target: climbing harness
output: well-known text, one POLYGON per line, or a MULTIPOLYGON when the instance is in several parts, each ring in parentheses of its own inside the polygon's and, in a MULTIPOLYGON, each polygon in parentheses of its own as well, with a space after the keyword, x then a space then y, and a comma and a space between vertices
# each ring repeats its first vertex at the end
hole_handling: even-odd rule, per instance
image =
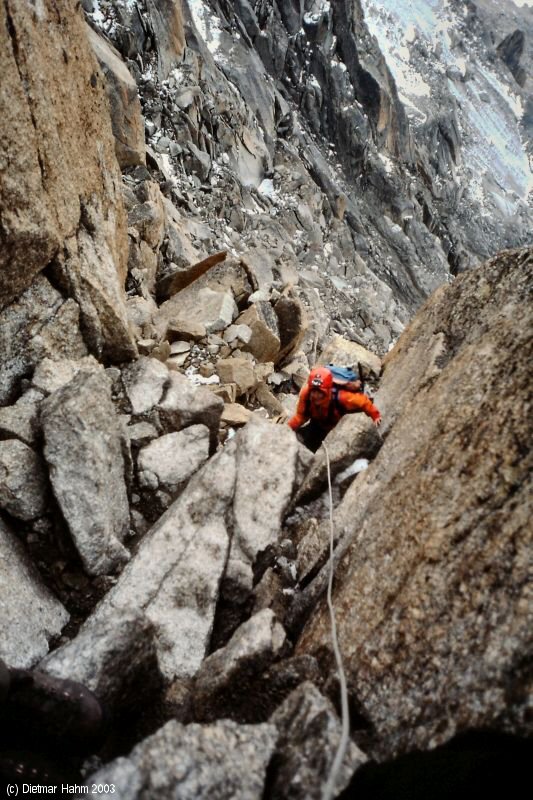
POLYGON ((331 623, 332 642, 337 668, 341 699, 341 734, 339 743, 326 785, 322 794, 322 800, 332 800, 337 782, 349 741, 349 720, 348 697, 345 672, 344 671, 338 638, 335 611, 332 599, 332 591, 334 571, 334 539, 333 504, 330 461, 327 446, 322 442, 325 451, 328 480, 329 503, 330 541, 329 576, 327 594, 327 602, 329 610, 331 623))

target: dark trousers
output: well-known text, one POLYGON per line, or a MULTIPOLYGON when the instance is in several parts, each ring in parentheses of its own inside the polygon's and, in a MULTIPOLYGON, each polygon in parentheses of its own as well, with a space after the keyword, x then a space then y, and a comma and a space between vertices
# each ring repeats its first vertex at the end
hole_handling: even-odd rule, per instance
POLYGON ((315 453, 318 449, 329 432, 312 419, 309 423, 297 430, 297 437, 301 443, 305 445, 311 452, 315 453))

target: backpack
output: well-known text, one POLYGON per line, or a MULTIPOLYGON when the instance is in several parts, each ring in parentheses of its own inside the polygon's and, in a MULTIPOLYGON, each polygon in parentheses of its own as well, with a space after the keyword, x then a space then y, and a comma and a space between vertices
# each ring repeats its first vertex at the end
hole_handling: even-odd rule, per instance
POLYGON ((334 386, 341 388, 344 390, 356 392, 364 392, 364 381, 362 375, 362 371, 358 363, 358 371, 355 371, 353 367, 344 367, 338 366, 332 363, 327 364, 327 368, 332 374, 334 386), (361 386, 356 386, 354 382, 360 382, 361 386))

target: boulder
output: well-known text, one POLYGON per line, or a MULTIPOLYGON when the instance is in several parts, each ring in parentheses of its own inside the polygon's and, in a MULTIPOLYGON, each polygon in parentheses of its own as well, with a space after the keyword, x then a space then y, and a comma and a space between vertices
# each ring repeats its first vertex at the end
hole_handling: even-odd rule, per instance
POLYGON ((83 223, 77 229, 76 234, 65 240, 63 248, 56 257, 52 265, 54 279, 64 292, 76 300, 80 310, 80 323, 87 346, 93 355, 99 358, 118 362, 134 358, 137 354, 135 339, 129 323, 126 305, 124 287, 127 266, 128 246, 125 224, 123 237, 117 234, 122 230, 121 219, 123 208, 119 197, 116 202, 116 208, 105 217, 105 203, 95 195, 83 203, 82 214, 83 223))
POLYGON ((192 425, 204 425, 210 430, 210 451, 214 452, 216 448, 220 418, 223 408, 223 400, 215 396, 207 387, 195 385, 181 374, 173 372, 169 374, 169 383, 163 398, 156 408, 157 422, 164 433, 173 432, 192 425))
POLYGON ((323 350, 317 363, 323 365, 330 363, 334 363, 339 366, 353 366, 356 370, 359 363, 367 371, 378 378, 381 372, 381 359, 356 342, 350 341, 341 336, 335 336, 332 340, 327 343, 323 350))
POLYGON ((171 342, 177 339, 183 339, 189 341, 197 341, 206 337, 207 333, 204 325, 184 318, 174 317, 168 323, 164 338, 171 342))
POLYGON ((98 699, 111 712, 122 712, 126 704, 137 703, 148 694, 147 688, 157 683, 157 667, 152 624, 141 614, 125 612, 114 618, 102 619, 97 627, 86 623, 74 638, 51 653, 39 665, 39 670, 54 677, 77 681, 95 694, 98 699))
POLYGON ((274 309, 278 322, 278 326, 280 334, 280 350, 277 358, 277 362, 281 362, 292 352, 299 346, 304 336, 307 325, 307 320, 303 304, 297 298, 283 295, 274 305, 274 309))
POLYGON ((238 310, 233 295, 229 292, 214 291, 208 287, 202 289, 198 292, 195 305, 189 309, 189 318, 195 322, 203 325, 208 333, 213 333, 217 331, 221 331, 228 327, 237 316, 238 310))
POLYGON ((202 275, 209 271, 215 265, 224 261, 227 255, 227 251, 221 251, 191 265, 183 266, 167 274, 158 281, 157 288, 157 295, 161 300, 165 300, 192 283, 202 275))
MULTIPOLYGON (((279 736, 272 778, 271 793, 272 800, 322 800, 326 786, 341 737, 341 724, 332 704, 311 682, 305 682, 292 692, 269 720, 278 728, 279 736)), ((334 797, 347 785, 353 773, 367 761, 367 757, 350 739, 334 787, 334 797)))
MULTIPOLYGON (((370 418, 363 413, 345 414, 334 429, 329 433, 324 442, 328 449, 330 466, 330 472, 332 480, 356 460, 360 458, 372 459, 379 450, 382 440, 377 428, 370 418)), ((320 447, 315 454, 310 469, 294 499, 294 505, 298 505, 308 502, 321 494, 327 487, 328 480, 327 461, 324 447, 320 447)))
POLYGON ((125 464, 123 454, 124 434, 112 404, 109 378, 102 372, 78 373, 71 382, 56 391, 43 402, 41 417, 45 441, 44 455, 49 467, 52 488, 76 547, 88 572, 94 575, 109 573, 127 561, 129 556, 122 542, 129 529, 129 511, 125 480, 125 464))
POLYGON ((13 406, 0 407, 0 439, 8 439, 17 438, 29 446, 34 445, 38 437, 40 430, 39 416, 40 410, 40 405, 43 395, 38 391, 30 389, 13 406))
POLYGON ((179 432, 164 435, 142 448, 139 452, 137 463, 140 487, 150 486, 151 482, 144 478, 144 474, 148 473, 156 478, 158 488, 171 494, 175 494, 197 470, 209 456, 209 429, 204 425, 193 425, 179 432))
POLYGON ((40 456, 31 448, 18 439, 12 439, 5 441, 0 441, 0 507, 16 518, 28 521, 40 516, 45 512, 47 505, 48 485, 46 469, 40 456))
POLYGON ((253 685, 264 670, 268 666, 281 655, 286 642, 285 632, 270 609, 264 609, 253 616, 239 627, 225 647, 216 651, 206 659, 196 677, 194 685, 194 705, 195 719, 202 721, 212 721, 218 718, 229 718, 243 722, 253 721, 255 710, 253 706, 253 685))
POLYGON ((223 384, 235 384, 237 387, 237 396, 240 396, 256 385, 257 381, 253 363, 247 359, 243 358, 228 358, 217 361, 215 366, 217 374, 223 384))
POLYGON ((51 638, 59 635, 63 627, 68 621, 69 615, 61 604, 44 585, 20 541, 0 518, 0 621, 0 628, 2 632, 0 639, 0 656, 10 667, 29 668, 36 664, 48 651, 48 643, 51 638))
POLYGON ((174 797, 183 800, 250 800, 263 796, 267 767, 275 748, 277 735, 275 726, 266 724, 241 726, 229 720, 223 720, 208 726, 193 724, 186 726, 172 720, 134 748, 127 757, 121 757, 104 766, 87 781, 87 785, 114 785, 117 797, 138 800, 148 797, 174 797))
POLYGON ((122 382, 134 416, 143 414, 149 411, 160 402, 163 396, 165 387, 170 381, 169 371, 166 366, 157 359, 148 357, 141 357, 134 362, 126 366, 122 371, 122 382))
POLYGON ((268 422, 254 417, 238 435, 237 470, 233 508, 234 532, 225 578, 226 592, 232 593, 231 586, 242 592, 250 592, 253 584, 253 565, 258 554, 277 541, 283 517, 291 498, 296 477, 298 454, 298 442, 292 431, 286 426, 275 426, 268 422))
POLYGON ((250 327, 246 325, 231 325, 224 331, 223 338, 226 343, 236 346, 241 346, 241 344, 246 344, 250 342, 252 335, 252 331, 250 327))
POLYGON ((1 46, 0 53, 4 109, 0 123, 1 160, 4 165, 0 195, 3 222, 0 243, 0 309, 30 286, 35 275, 48 265, 67 239, 84 225, 84 204, 91 198, 98 198, 102 213, 98 221, 105 234, 112 257, 106 264, 108 285, 119 284, 119 276, 124 277, 126 238, 125 220, 120 191, 120 174, 116 160, 104 80, 90 49, 83 17, 69 0, 43 1, 37 14, 32 6, 17 3, 0 11, 1 46))
MULTIPOLYGON (((468 728, 490 728, 525 734, 530 730, 527 673, 520 667, 531 653, 531 616, 527 572, 531 547, 530 468, 528 461, 531 342, 531 308, 527 301, 533 258, 531 250, 506 252, 437 291, 408 327, 388 357, 376 403, 397 407, 386 440, 376 458, 350 487, 334 516, 334 529, 340 536, 334 597, 339 637, 350 694, 358 700, 359 712, 373 729, 372 752, 384 757, 415 748, 429 749, 468 728)), ((296 648, 299 653, 317 653, 329 645, 330 625, 326 607, 312 605, 313 612, 296 648)), ((300 595, 325 587, 327 570, 323 570, 300 595)))
POLYGON ((242 349, 253 354, 258 361, 268 362, 277 360, 280 350, 280 334, 277 316, 269 302, 259 301, 251 306, 237 318, 237 325, 247 325, 253 333, 248 343, 242 345, 242 349))
POLYGON ((239 427, 245 425, 250 419, 252 415, 252 412, 244 406, 237 403, 225 403, 221 418, 221 422, 222 422, 231 427, 239 427))
POLYGON ((158 665, 166 681, 194 676, 205 657, 212 628, 220 581, 226 564, 231 531, 228 513, 233 495, 235 478, 235 445, 230 444, 206 464, 189 482, 186 489, 144 537, 135 555, 123 571, 117 583, 107 594, 89 619, 92 624, 99 625, 101 619, 126 611, 142 612, 154 624, 158 665))
POLYGON ((92 356, 86 356, 80 359, 68 359, 54 360, 50 358, 45 358, 40 362, 36 368, 32 378, 32 386, 37 390, 46 396, 69 383, 79 372, 90 373, 103 371, 103 366, 92 356))
POLYGON ((158 431, 153 424, 146 422, 139 422, 127 426, 126 433, 129 439, 131 445, 138 447, 142 447, 158 437, 158 431))
POLYGON ((8 403, 15 398, 19 389, 21 379, 30 376, 37 364, 44 358, 48 357, 54 360, 69 358, 77 359, 86 355, 87 350, 79 329, 79 307, 71 300, 65 302, 63 297, 44 276, 38 276, 31 287, 24 292, 16 301, 0 312, 0 406, 8 403))
POLYGON ((89 43, 104 75, 106 92, 109 100, 112 127, 115 143, 115 153, 121 168, 145 163, 144 122, 136 83, 118 52, 92 28, 87 25, 85 28, 89 43))

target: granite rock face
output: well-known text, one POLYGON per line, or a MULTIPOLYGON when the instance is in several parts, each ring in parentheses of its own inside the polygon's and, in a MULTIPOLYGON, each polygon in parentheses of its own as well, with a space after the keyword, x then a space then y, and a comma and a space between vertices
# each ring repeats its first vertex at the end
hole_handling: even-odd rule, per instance
POLYGON ((94 575, 109 573, 128 560, 129 555, 122 542, 129 528, 129 512, 125 478, 125 464, 123 454, 123 432, 111 400, 110 381, 103 371, 91 373, 78 373, 71 382, 54 392, 42 404, 42 422, 45 440, 44 455, 48 465, 53 491, 87 571, 94 575))
POLYGON ((46 588, 21 543, 13 532, 0 519, 0 595, 2 599, 0 606, 0 625, 2 632, 0 639, 0 657, 11 667, 27 668, 35 665, 48 651, 48 642, 53 636, 57 636, 68 621, 69 615, 63 606, 46 588))
MULTIPOLYGON (((504 253, 434 294, 389 355, 377 400, 393 417, 386 441, 374 462, 353 484, 335 513, 335 529, 341 538, 334 599, 350 691, 375 731, 376 752, 385 756, 416 747, 428 748, 467 728, 487 726, 525 734, 531 727, 527 701, 530 677, 532 605, 527 573, 531 544, 531 498, 528 414, 531 310, 526 298, 532 275, 533 253, 529 250, 504 253), (438 351, 430 345, 438 339, 438 351)), ((326 612, 323 607, 306 626, 297 651, 313 653, 327 644, 330 633, 326 612)))
POLYGON ((127 250, 125 220, 104 83, 88 44, 82 15, 74 11, 70 2, 43 2, 38 10, 16 3, 5 4, 1 11, 2 57, 1 68, 6 99, 1 138, 5 164, 0 201, 3 219, 0 270, 0 307, 4 306, 29 287, 35 275, 59 255, 67 239, 77 241, 69 277, 69 293, 80 305, 85 328, 91 331, 91 346, 119 357, 134 354, 135 348, 125 325, 125 305, 121 294, 127 250))

